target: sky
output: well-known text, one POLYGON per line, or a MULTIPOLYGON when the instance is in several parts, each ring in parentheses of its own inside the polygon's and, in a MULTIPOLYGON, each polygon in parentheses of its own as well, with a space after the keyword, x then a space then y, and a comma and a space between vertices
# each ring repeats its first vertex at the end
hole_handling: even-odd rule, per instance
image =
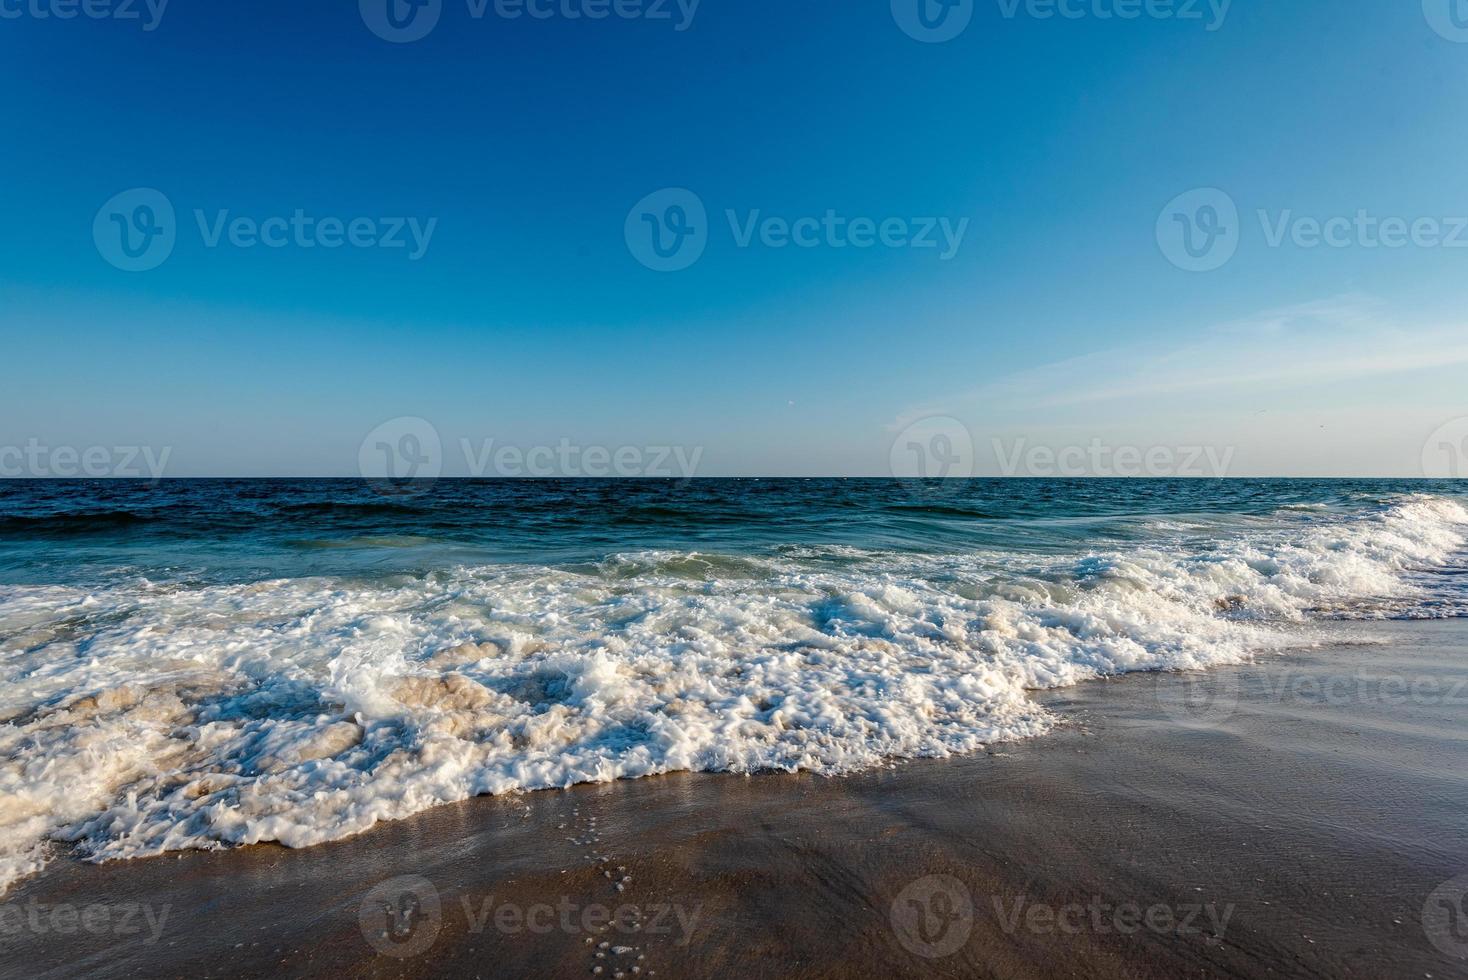
POLYGON ((8 365, 0 392, 0 475, 69 475, 90 450, 101 474, 130 475, 124 457, 166 459, 166 475, 402 475, 654 475, 677 459, 700 475, 1209 475, 1468 476, 1468 125, 1468 1, 1195 0, 700 0, 342 0, 322 1, 0 0, 0 215, 0 336, 8 365))

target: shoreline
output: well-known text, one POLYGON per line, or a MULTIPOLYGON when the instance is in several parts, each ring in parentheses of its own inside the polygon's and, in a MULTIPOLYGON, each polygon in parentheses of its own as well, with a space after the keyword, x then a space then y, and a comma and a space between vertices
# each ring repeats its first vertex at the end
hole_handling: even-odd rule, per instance
POLYGON ((1454 880, 1468 869, 1468 622, 1453 620, 1339 624, 1340 643, 1197 674, 1132 674, 1034 695, 1066 721, 1056 732, 968 757, 909 761, 844 777, 684 773, 465 801, 377 827, 353 838, 295 851, 272 845, 90 865, 64 855, 0 899, 0 976, 324 976, 329 975, 630 976, 1149 976, 1208 975, 1450 976, 1468 969, 1468 942, 1457 942, 1451 908, 1468 909, 1454 880))

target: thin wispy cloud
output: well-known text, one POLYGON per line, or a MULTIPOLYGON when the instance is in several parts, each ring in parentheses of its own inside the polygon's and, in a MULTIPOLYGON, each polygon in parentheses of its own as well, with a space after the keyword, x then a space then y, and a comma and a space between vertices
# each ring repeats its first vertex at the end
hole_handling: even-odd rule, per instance
POLYGON ((928 414, 966 414, 998 403, 1011 412, 1152 398, 1163 399, 1173 394, 1228 390, 1243 396, 1255 389, 1279 390, 1329 382, 1442 368, 1468 362, 1468 331, 1463 324, 1404 325, 1386 316, 1375 301, 1359 296, 1345 296, 1276 309, 1198 330, 1180 328, 1176 344, 1155 340, 1069 358, 1001 376, 968 391, 901 411, 892 424, 896 429, 928 414))

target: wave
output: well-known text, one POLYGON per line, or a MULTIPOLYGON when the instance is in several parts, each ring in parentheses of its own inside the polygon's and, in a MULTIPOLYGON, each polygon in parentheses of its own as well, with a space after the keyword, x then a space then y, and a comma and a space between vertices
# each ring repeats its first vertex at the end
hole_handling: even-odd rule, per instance
POLYGON ((915 503, 896 503, 888 504, 886 509, 895 513, 911 513, 939 517, 956 517, 973 520, 1002 520, 1001 515, 982 509, 951 504, 917 502, 915 503))
POLYGON ((441 543, 441 539, 427 536, 401 534, 403 535, 360 535, 347 538, 331 539, 295 539, 284 542, 289 547, 306 550, 365 549, 386 548, 414 548, 441 543))
POLYGON ((393 516, 423 516, 426 508, 408 503, 385 500, 345 500, 335 501, 314 500, 280 504, 274 509, 284 514, 310 515, 393 516))
POLYGON ((676 771, 805 770, 836 775, 899 758, 944 756, 1045 733, 1056 721, 1026 693, 1125 672, 1209 667, 1315 641, 1308 622, 1320 616, 1462 615, 1463 559, 1468 511, 1451 499, 1417 495, 1349 514, 1283 512, 1228 535, 1201 538, 1184 529, 1123 550, 1044 555, 997 551, 937 555, 791 545, 762 558, 647 551, 580 566, 493 565, 379 579, 315 578, 83 590, 62 586, 0 586, 0 888, 40 867, 55 840, 96 861, 275 840, 292 848, 320 843, 470 796, 676 771))
POLYGON ((155 519, 149 515, 125 510, 108 510, 87 512, 67 512, 51 514, 13 514, 0 517, 0 533, 18 533, 28 535, 60 535, 104 532, 147 523, 155 519))

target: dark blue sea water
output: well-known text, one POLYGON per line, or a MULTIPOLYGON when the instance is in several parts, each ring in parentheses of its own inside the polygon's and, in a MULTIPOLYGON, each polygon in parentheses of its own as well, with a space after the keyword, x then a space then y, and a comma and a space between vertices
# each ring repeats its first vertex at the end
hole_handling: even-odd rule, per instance
POLYGON ((986 548, 1046 553, 1117 547, 1154 538, 1160 530, 1250 528, 1293 507, 1314 506, 1301 521, 1364 511, 1413 494, 1468 496, 1466 481, 1340 480, 1020 480, 707 479, 701 480, 449 480, 388 494, 362 480, 0 481, 0 582, 77 582, 122 573, 216 581, 265 577, 432 570, 459 564, 514 562, 557 564, 597 561, 618 553, 667 549, 757 556, 783 547, 832 545, 940 554, 986 548))
POLYGON ((99 859, 262 841, 305 847, 464 797, 679 771, 807 770, 835 775, 900 758, 971 752, 997 741, 1042 737, 1055 721, 1028 693, 1131 671, 1202 669, 1311 646, 1357 619, 1458 617, 1468 613, 1468 514, 1464 484, 1396 481, 992 481, 736 480, 593 482, 446 481, 389 492, 359 481, 186 480, 149 483, 0 482, 0 887, 37 869, 62 845, 99 859))

